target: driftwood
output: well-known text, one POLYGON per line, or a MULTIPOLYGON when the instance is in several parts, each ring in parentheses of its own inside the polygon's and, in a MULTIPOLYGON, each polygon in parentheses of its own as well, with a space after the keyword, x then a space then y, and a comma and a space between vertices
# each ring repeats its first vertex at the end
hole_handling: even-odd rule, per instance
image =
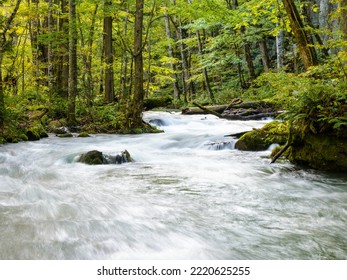
POLYGON ((273 158, 271 162, 271 164, 276 162, 278 158, 282 156, 285 151, 292 145, 287 142, 285 146, 283 146, 283 148, 277 153, 276 154, 273 158))

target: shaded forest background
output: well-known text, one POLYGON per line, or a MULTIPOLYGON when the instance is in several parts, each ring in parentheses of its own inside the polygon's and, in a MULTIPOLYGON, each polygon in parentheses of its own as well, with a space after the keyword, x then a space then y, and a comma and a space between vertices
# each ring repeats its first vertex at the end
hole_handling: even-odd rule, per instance
POLYGON ((86 131, 90 133, 107 132, 144 132, 146 128, 142 121, 142 113, 151 101, 161 102, 174 108, 180 108, 195 101, 201 104, 226 104, 235 98, 266 100, 286 111, 285 118, 301 127, 302 131, 309 130, 315 133, 338 130, 347 126, 347 107, 346 103, 347 87, 347 0, 311 0, 305 1, 281 0, 156 0, 102 0, 0 0, 0 142, 12 142, 40 138, 50 126, 66 126, 73 130, 86 131))

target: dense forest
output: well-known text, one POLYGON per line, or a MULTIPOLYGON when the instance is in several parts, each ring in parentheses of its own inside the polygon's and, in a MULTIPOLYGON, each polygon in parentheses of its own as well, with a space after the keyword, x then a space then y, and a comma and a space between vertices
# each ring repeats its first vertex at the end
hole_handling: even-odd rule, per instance
POLYGON ((296 134, 309 132, 315 134, 328 132, 342 135, 347 125, 347 0, 309 0, 305 1, 283 0, 160 0, 106 0, 102 1, 90 0, 1 0, 0 21, 0 142, 15 142, 23 140, 34 140, 45 135, 47 129, 60 126, 68 127, 72 131, 85 131, 89 133, 108 132, 141 132, 151 130, 142 120, 142 112, 153 103, 180 108, 196 102, 200 104, 227 104, 237 97, 246 100, 266 100, 285 111, 283 118, 289 121, 292 127, 298 127, 296 134))

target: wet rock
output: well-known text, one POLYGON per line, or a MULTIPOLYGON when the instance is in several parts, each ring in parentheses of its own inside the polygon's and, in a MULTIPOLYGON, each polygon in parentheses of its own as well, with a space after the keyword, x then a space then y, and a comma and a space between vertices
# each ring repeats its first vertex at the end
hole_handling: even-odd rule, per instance
POLYGON ((78 135, 78 137, 87 138, 85 137, 90 137, 90 135, 86 132, 82 132, 78 135))
POLYGON ((58 137, 63 138, 69 138, 73 137, 73 134, 69 133, 66 133, 62 134, 57 134, 58 137))
POLYGON ((78 162, 79 162, 91 165, 105 164, 103 154, 102 152, 96 150, 92 150, 84 154, 82 154, 78 160, 78 162))
POLYGON ((237 149, 247 151, 260 151, 268 149, 270 145, 275 143, 280 145, 284 145, 286 143, 288 135, 287 131, 287 127, 286 123, 274 121, 267 124, 263 127, 259 129, 254 129, 250 132, 246 133, 236 142, 235 147, 237 149))
POLYGON ((129 152, 126 150, 123 151, 118 154, 114 155, 103 154, 102 152, 95 150, 93 150, 81 155, 78 160, 78 162, 79 162, 91 165, 110 164, 120 164, 129 162, 133 162, 129 152))
POLYGON ((302 142, 294 145, 290 148, 290 152, 289 157, 290 161, 297 164, 310 167, 315 169, 338 172, 347 172, 347 138, 339 137, 335 135, 314 134, 306 134, 302 142))

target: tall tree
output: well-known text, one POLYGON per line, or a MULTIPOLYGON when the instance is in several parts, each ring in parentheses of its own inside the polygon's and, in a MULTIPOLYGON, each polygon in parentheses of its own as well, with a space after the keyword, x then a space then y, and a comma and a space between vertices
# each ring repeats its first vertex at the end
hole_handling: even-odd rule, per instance
POLYGON ((340 0, 340 27, 342 34, 342 38, 345 42, 344 43, 344 47, 343 47, 346 52, 347 50, 347 0, 340 0))
POLYGON ((0 26, 1 27, 0 32, 0 130, 2 130, 4 126, 5 116, 5 100, 4 85, 4 81, 2 75, 3 57, 5 53, 6 43, 7 45, 7 40, 6 36, 12 25, 15 17, 18 11, 19 7, 21 3, 21 0, 17 0, 15 6, 13 10, 7 19, 4 21, 3 26, 0 26))
POLYGON ((76 0, 70 0, 69 5, 69 81, 68 104, 68 110, 67 119, 69 127, 74 127, 76 123, 76 117, 75 113, 77 90, 77 32, 77 23, 76 4, 76 0))
MULTIPOLYGON (((173 46, 171 42, 172 41, 172 37, 171 33, 169 16, 165 10, 164 16, 165 28, 166 33, 166 37, 168 41, 168 54, 170 59, 174 60, 174 51, 173 46)), ((173 73, 172 75, 173 79, 173 83, 174 99, 179 100, 180 98, 180 94, 178 82, 178 76, 176 70, 177 72, 177 66, 175 62, 171 62, 170 65, 171 69, 173 73)))
POLYGON ((132 105, 130 109, 129 119, 131 128, 142 127, 142 118, 144 95, 144 87, 143 83, 144 81, 143 60, 143 30, 144 4, 144 0, 136 0, 135 22, 134 29, 134 51, 133 55, 134 59, 134 88, 132 105))
POLYGON ((114 76, 113 63, 114 63, 112 31, 113 27, 113 17, 111 14, 112 0, 106 0, 104 6, 105 18, 104 16, 103 37, 103 46, 105 70, 104 86, 105 96, 105 100, 110 103, 114 101, 115 97, 114 90, 114 76))
POLYGON ((313 43, 311 39, 305 30, 305 27, 302 20, 298 10, 295 5, 294 0, 282 0, 293 32, 297 44, 299 49, 300 54, 304 64, 305 69, 318 64, 318 60, 315 48, 314 49, 313 43))

